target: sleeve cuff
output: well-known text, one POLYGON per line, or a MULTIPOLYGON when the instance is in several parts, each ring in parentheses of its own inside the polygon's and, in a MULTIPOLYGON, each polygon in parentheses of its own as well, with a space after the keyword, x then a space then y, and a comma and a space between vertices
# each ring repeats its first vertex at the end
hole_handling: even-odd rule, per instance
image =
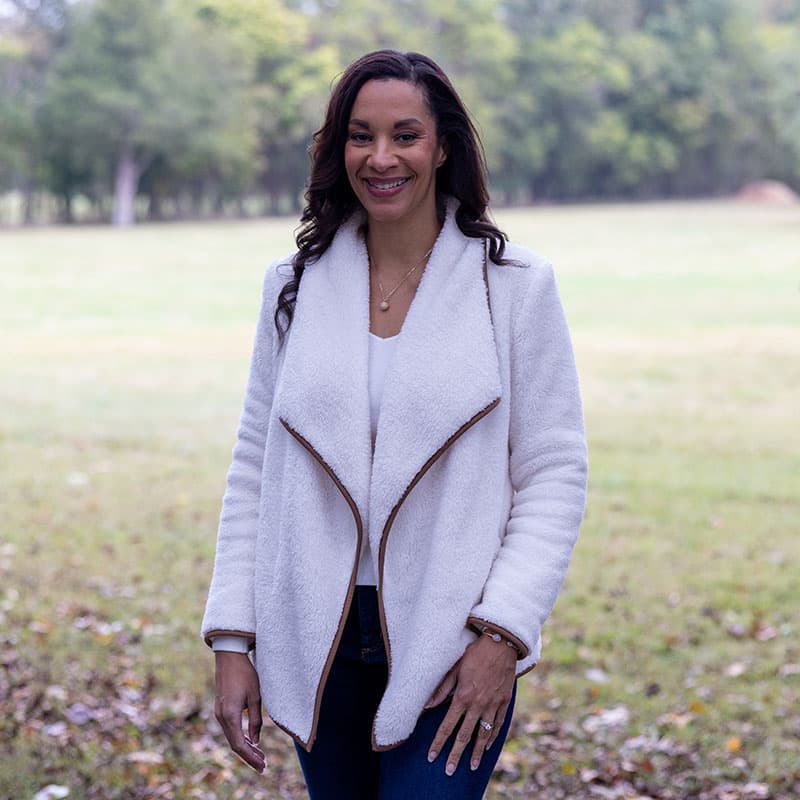
POLYGON ((509 631, 505 628, 490 621, 476 617, 472 616, 468 618, 468 625, 479 630, 484 627, 493 633, 497 633, 512 643, 517 650, 518 654, 518 660, 526 659, 529 654, 530 650, 520 638, 509 631))
POLYGON ((255 634, 247 631, 215 629, 209 631, 203 635, 204 642, 211 648, 215 650, 235 650, 239 652, 247 652, 255 647, 255 634), (225 641, 232 646, 218 646, 218 639, 225 641), (230 643, 229 639, 235 639, 239 641, 230 643), (242 643, 244 644, 244 649, 241 649, 242 643))
POLYGON ((249 642, 243 637, 231 635, 220 635, 214 637, 212 641, 212 649, 216 652, 222 651, 229 652, 234 652, 246 654, 249 650, 249 642))

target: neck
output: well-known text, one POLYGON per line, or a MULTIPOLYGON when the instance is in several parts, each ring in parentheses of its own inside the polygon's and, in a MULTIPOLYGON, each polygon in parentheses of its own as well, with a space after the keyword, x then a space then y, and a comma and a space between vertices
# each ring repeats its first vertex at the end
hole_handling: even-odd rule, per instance
POLYGON ((382 274, 405 274, 409 268, 422 259, 433 246, 439 233, 441 227, 435 214, 421 224, 415 220, 413 224, 383 223, 369 219, 366 242, 372 264, 378 265, 382 274))

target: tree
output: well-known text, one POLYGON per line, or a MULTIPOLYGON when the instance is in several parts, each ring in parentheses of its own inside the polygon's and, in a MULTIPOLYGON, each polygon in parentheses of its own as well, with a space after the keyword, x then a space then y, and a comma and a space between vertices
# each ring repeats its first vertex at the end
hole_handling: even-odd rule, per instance
POLYGON ((369 51, 380 48, 422 52, 436 60, 447 73, 476 120, 486 149, 490 172, 499 167, 496 157, 503 135, 498 115, 502 99, 516 90, 513 58, 517 45, 516 38, 503 22, 496 0, 440 0, 434 3, 423 0, 403 0, 388 4, 370 0, 328 0, 316 3, 303 0, 302 5, 310 16, 314 40, 335 44, 339 51, 341 64, 346 64, 369 51))
POLYGON ((300 193, 308 171, 307 150, 314 130, 320 124, 332 77, 341 68, 335 46, 314 42, 310 17, 278 0, 185 0, 208 24, 224 30, 248 65, 249 75, 248 101, 256 120, 259 184, 269 200, 271 209, 276 212, 289 206, 295 210, 300 202, 300 193))
POLYGON ((0 187, 20 189, 24 198, 23 220, 27 222, 32 220, 34 191, 46 178, 42 154, 42 138, 36 123, 36 111, 47 72, 52 64, 53 56, 64 37, 67 0, 12 0, 0 9, 0 187))
POLYGON ((50 143, 50 165, 66 165, 76 173, 95 172, 104 161, 113 180, 113 222, 117 225, 130 225, 135 219, 135 199, 141 176, 159 156, 193 168, 206 164, 224 172, 250 170, 254 145, 253 124, 244 101, 245 75, 228 42, 204 29, 202 22, 159 0, 99 0, 95 3, 77 5, 71 37, 54 65, 41 107, 40 121, 50 143))

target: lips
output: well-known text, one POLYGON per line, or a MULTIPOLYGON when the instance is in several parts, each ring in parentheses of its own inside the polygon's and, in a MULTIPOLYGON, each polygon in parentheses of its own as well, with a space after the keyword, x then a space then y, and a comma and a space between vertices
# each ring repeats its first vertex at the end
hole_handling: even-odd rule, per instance
POLYGON ((390 180, 380 180, 372 178, 364 179, 367 186, 371 191, 380 193, 391 192, 403 186, 411 180, 409 177, 390 180))

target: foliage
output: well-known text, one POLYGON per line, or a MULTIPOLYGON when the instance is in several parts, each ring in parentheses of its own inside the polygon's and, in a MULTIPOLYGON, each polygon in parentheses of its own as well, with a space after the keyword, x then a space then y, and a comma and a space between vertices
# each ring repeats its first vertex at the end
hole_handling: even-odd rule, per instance
POLYGON ((140 176, 158 156, 166 158, 178 174, 193 175, 210 162, 217 176, 246 175, 253 141, 243 101, 244 77, 227 42, 206 29, 201 23, 156 0, 100 0, 93 4, 77 7, 70 37, 56 58, 41 100, 39 119, 46 144, 45 159, 61 192, 71 195, 89 175, 118 172, 128 162, 135 174, 134 193, 140 176))
POLYGON ((89 204, 88 218, 108 216, 109 197, 128 181, 129 193, 139 191, 139 213, 154 217, 297 210, 307 171, 307 149, 334 79, 351 59, 379 46, 427 52, 443 65, 476 117, 486 148, 496 202, 726 194, 752 179, 776 178, 800 188, 800 23, 800 4, 794 0, 672 2, 645 0, 402 0, 388 5, 369 0, 16 0, 0 12, 0 188, 22 192, 30 219, 38 192, 62 197, 62 216, 69 218, 76 195, 89 204))

